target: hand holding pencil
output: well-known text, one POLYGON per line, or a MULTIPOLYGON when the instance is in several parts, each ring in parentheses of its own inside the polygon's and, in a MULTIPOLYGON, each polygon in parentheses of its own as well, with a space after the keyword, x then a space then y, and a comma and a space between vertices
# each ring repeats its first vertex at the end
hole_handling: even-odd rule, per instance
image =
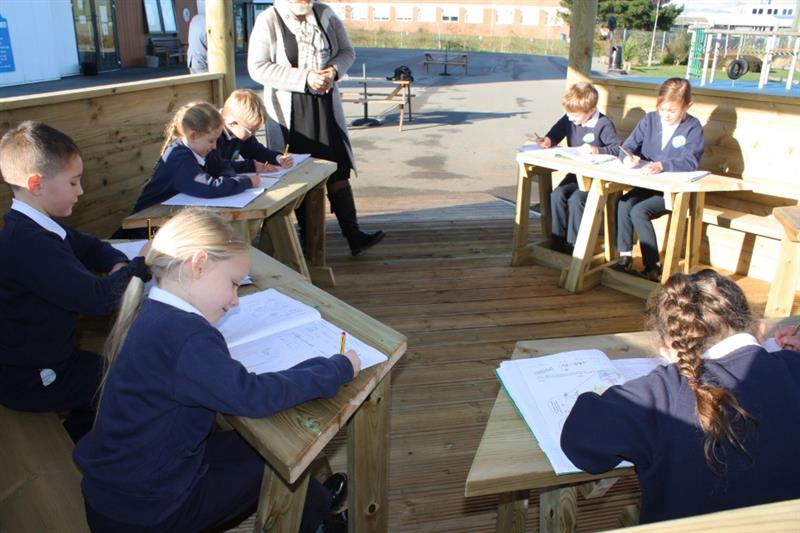
POLYGON ((552 146, 552 141, 549 137, 545 136, 546 137, 541 137, 538 133, 534 132, 535 138, 535 142, 542 148, 551 148, 552 146))
POLYGON ((800 323, 796 326, 790 326, 782 328, 776 331, 774 336, 777 342, 782 348, 796 351, 800 351, 800 323))
POLYGON ((340 344, 339 353, 343 354, 350 362, 353 368, 353 377, 355 378, 360 371, 361 367, 361 363, 360 358, 357 353, 353 350, 349 350, 345 351, 346 345, 346 339, 347 333, 344 331, 342 331, 340 344))
POLYGON ((632 154, 621 145, 619 147, 621 152, 625 155, 623 162, 623 164, 629 167, 634 167, 638 165, 641 159, 640 157, 632 154))

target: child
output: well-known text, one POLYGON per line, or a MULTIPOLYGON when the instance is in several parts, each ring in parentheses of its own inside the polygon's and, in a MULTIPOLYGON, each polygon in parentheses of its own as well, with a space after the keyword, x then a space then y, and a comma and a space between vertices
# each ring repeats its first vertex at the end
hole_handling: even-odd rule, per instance
MULTIPOLYGON (((131 279, 107 344, 108 363, 95 427, 77 446, 73 457, 82 473, 88 521, 93 531, 198 531, 219 527, 256 505, 264 464, 262 458, 234 431, 212 433, 216 412, 259 419, 314 398, 333 396, 341 386, 359 373, 360 361, 355 352, 310 359, 286 371, 252 375, 230 355, 222 335, 213 325, 238 303, 237 290, 250 268, 249 247, 218 214, 198 209, 185 209, 158 230, 145 260, 158 283, 143 300, 143 282, 131 279)), ((320 520, 330 509, 331 498, 317 481, 311 480, 301 531, 314 531, 320 520)))
POLYGON ((223 131, 217 140, 216 149, 208 157, 217 157, 230 162, 237 173, 270 172, 277 170, 273 165, 279 165, 289 169, 293 163, 293 158, 289 155, 285 156, 262 145, 255 137, 256 132, 263 127, 267 115, 265 106, 260 97, 251 89, 240 89, 233 92, 227 99, 221 112, 224 124, 223 131), (239 160, 240 155, 244 160, 239 160))
POLYGON ((766 352, 752 334, 751 313, 742 290, 732 281, 709 269, 690 275, 674 274, 648 302, 647 313, 660 339, 662 354, 673 363, 659 368, 644 377, 608 389, 601 395, 589 391, 579 396, 562 429, 561 446, 574 465, 593 474, 608 471, 624 459, 635 465, 642 492, 641 523, 651 522, 800 497, 800 464, 795 459, 800 437, 800 355, 791 351, 766 352))
POLYGON ((77 349, 76 322, 79 314, 103 315, 114 311, 128 279, 145 265, 141 256, 129 263, 125 255, 102 241, 56 222, 53 217, 68 217, 80 195, 83 166, 79 148, 67 135, 40 122, 26 121, 8 131, 0 140, 0 172, 14 193, 11 209, 4 217, 5 224, 0 234, 0 254, 3 264, 0 274, 0 404, 17 410, 37 412, 73 410, 63 424, 74 442, 91 428, 94 417, 93 399, 100 383, 102 361, 99 355, 77 349), (109 274, 104 277, 96 277, 92 271, 109 274))
MULTIPOLYGON (((558 145, 565 136, 569 147, 579 147, 588 153, 618 155, 620 141, 613 123, 604 115, 597 110, 598 92, 590 83, 580 82, 571 86, 561 99, 565 114, 555 124, 544 138, 537 139, 537 144, 543 148, 548 148, 558 145)), ((576 239, 588 193, 579 191, 575 174, 570 173, 563 179, 558 187, 550 195, 552 219, 551 249, 571 254, 576 239)))
POLYGON ((152 177, 146 184, 133 209, 134 213, 161 202, 179 193, 206 198, 215 198, 236 194, 248 188, 260 186, 260 180, 257 176, 249 177, 237 177, 237 173, 229 161, 214 157, 205 159, 214 149, 223 129, 223 120, 219 111, 207 102, 192 102, 181 107, 167 126, 161 156, 156 166, 152 177))
MULTIPOLYGON (((670 78, 660 86, 657 101, 657 112, 650 112, 641 120, 622 146, 631 156, 619 153, 625 165, 631 167, 639 165, 640 161, 648 161, 643 167, 644 174, 656 174, 662 172, 682 172, 697 170, 704 148, 704 138, 702 126, 698 120, 686 112, 692 103, 690 82, 680 78, 670 78)), ((632 272, 632 262, 633 230, 638 234, 643 257, 644 269, 640 275, 652 281, 659 281, 661 277, 661 267, 657 242, 651 220, 659 217, 667 212, 662 192, 639 188, 635 188, 622 196, 617 205, 617 246, 620 252, 620 262, 613 268, 625 272, 632 272)))

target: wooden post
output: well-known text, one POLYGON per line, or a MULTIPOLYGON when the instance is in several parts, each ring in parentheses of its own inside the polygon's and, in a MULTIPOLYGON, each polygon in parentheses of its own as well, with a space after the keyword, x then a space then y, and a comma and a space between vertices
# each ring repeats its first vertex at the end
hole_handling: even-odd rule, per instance
POLYGON ((209 72, 219 72, 224 73, 222 101, 224 101, 236 87, 235 60, 233 30, 233 3, 227 0, 206 0, 208 62, 209 72))
POLYGON ((593 52, 595 24, 597 16, 597 0, 582 0, 578 2, 574 2, 570 22, 570 42, 567 77, 567 85, 582 81, 589 81, 593 52))

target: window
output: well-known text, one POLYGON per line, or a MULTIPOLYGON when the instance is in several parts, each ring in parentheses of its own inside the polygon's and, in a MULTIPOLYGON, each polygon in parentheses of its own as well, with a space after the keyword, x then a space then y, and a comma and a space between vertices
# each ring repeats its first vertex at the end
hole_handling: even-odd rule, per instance
POLYGON ((346 5, 340 4, 331 4, 333 3, 327 5, 332 9, 335 14, 340 20, 344 21, 346 17, 346 5))
POLYGON ((388 21, 390 17, 390 6, 386 4, 378 4, 373 6, 373 21, 388 21))
POLYGON ((483 7, 479 6, 465 6, 465 23, 470 24, 482 24, 484 12, 483 11, 483 7))
POLYGON ((514 23, 514 8, 510 7, 501 7, 495 9, 495 23, 500 24, 510 25, 514 23))
POLYGON ((147 29, 147 33, 173 33, 177 31, 173 4, 171 0, 143 0, 143 4, 145 12, 147 29))
POLYGON ((763 8, 759 8, 758 10, 758 14, 763 14, 763 8))
POLYGON ((531 26, 538 26, 539 22, 539 14, 537 9, 528 7, 521 8, 522 20, 522 25, 531 26))
POLYGON ((553 8, 546 8, 546 26, 556 26, 561 25, 561 21, 560 14, 558 10, 553 8))
POLYGON ((419 7, 419 22, 431 23, 436 21, 436 6, 424 5, 419 7))
POLYGON ((365 21, 369 20, 369 15, 368 6, 365 4, 358 4, 352 6, 351 16, 353 20, 361 21, 365 21))
POLYGON ((757 8, 753 8, 752 10, 752 14, 757 14, 757 8))
POLYGON ((395 20, 402 22, 408 22, 413 21, 413 6, 407 5, 395 5, 395 20))
POLYGON ((442 16, 441 20, 444 22, 459 22, 459 7, 449 6, 442 6, 442 16))

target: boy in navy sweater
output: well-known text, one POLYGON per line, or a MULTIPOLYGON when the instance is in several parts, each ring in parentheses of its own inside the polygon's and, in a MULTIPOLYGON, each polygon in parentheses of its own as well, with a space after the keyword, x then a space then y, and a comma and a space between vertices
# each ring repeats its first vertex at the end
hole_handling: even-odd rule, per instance
POLYGON ((608 389, 600 395, 590 391, 580 395, 564 424, 560 444, 568 458, 579 468, 592 473, 606 472, 626 459, 634 464, 642 491, 641 523, 653 522, 800 497, 800 463, 796 459, 800 435, 800 353, 784 350, 768 354, 752 335, 751 313, 744 294, 734 282, 709 269, 691 275, 675 274, 651 298, 647 307, 649 318, 660 339, 662 354, 673 363, 656 369, 648 375, 608 389))
MULTIPOLYGON (((587 153, 594 154, 606 154, 618 156, 620 140, 613 124, 608 118, 597 110, 598 92, 590 83, 580 82, 571 86, 561 99, 565 114, 553 126, 543 138, 537 139, 537 144, 544 149, 556 146, 566 137, 568 147, 579 147, 587 153)), ((571 254, 576 239, 588 193, 579 190, 575 174, 569 173, 551 194, 550 198, 552 219, 551 238, 551 249, 571 254)))
POLYGON ((235 171, 240 174, 258 172, 273 172, 277 170, 274 164, 288 168, 293 165, 293 158, 289 155, 284 156, 280 153, 266 147, 256 139, 256 132, 263 127, 267 114, 264 104, 260 97, 252 89, 240 89, 231 93, 225 102, 221 112, 224 124, 222 132, 217 141, 215 150, 210 153, 208 157, 218 158, 224 161, 229 161, 235 171))
POLYGON ((143 258, 139 257, 129 264, 126 256, 106 243, 54 221, 52 217, 67 217, 83 191, 80 183, 83 165, 78 147, 68 136, 42 123, 27 121, 8 131, 0 141, 0 168, 4 181, 11 186, 14 197, 10 211, 4 217, 4 227, 0 233, 0 252, 4 265, 0 272, 0 404, 18 410, 38 412, 72 410, 64 425, 75 442, 91 427, 94 415, 92 404, 100 381, 102 361, 98 355, 78 349, 76 338, 76 321, 79 314, 108 314, 114 311, 126 284, 137 268, 143 267, 143 258), (109 274, 98 278, 93 272, 109 274))

